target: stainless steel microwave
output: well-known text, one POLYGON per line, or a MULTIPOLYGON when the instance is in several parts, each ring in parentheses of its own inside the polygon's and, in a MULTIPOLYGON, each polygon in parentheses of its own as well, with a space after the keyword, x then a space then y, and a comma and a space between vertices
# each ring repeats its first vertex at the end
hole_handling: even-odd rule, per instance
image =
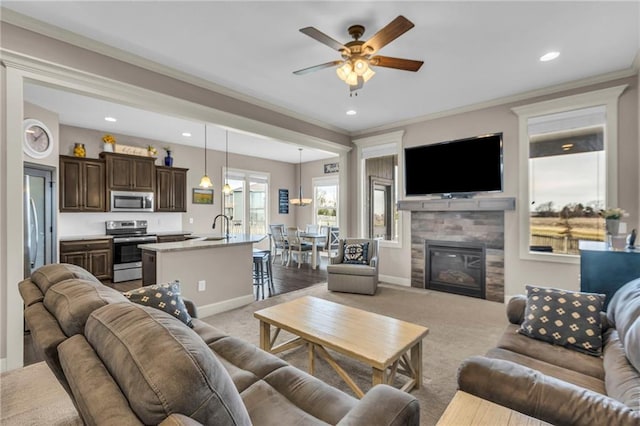
POLYGON ((113 191, 111 191, 110 202, 110 211, 115 212, 154 212, 154 193, 152 192, 113 191))

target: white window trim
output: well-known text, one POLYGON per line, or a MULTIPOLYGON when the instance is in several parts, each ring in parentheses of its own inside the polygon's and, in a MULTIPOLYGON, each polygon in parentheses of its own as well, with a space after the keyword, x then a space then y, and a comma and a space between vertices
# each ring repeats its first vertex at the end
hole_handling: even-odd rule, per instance
POLYGON ((333 176, 331 177, 316 177, 312 178, 313 202, 313 224, 317 224, 316 220, 317 218, 316 212, 317 210, 315 191, 316 186, 328 186, 335 185, 337 188, 337 196, 336 215, 337 227, 340 223, 341 208, 340 203, 340 191, 339 176, 333 176))
MULTIPOLYGON (((400 200, 400 192, 404 186, 403 178, 404 174, 403 147, 403 140, 404 130, 368 137, 356 139, 352 141, 357 147, 357 166, 356 171, 357 181, 356 190, 358 226, 357 227, 358 236, 363 238, 368 235, 365 225, 367 218, 368 212, 365 211, 365 197, 367 193, 367 184, 366 179, 363 179, 363 162, 364 164, 363 150, 367 150, 376 147, 382 148, 383 145, 395 145, 395 149, 398 160, 398 173, 396 185, 398 189, 396 196, 396 201, 400 200)), ((403 248, 403 236, 404 232, 403 223, 403 217, 405 212, 399 210, 398 226, 397 233, 398 237, 397 241, 380 240, 378 246, 399 249, 403 248)))
POLYGON ((519 136, 519 205, 524 207, 519 210, 519 243, 520 259, 527 260, 579 264, 579 255, 544 253, 529 252, 530 215, 528 207, 530 203, 529 194, 529 149, 528 120, 532 117, 601 105, 606 106, 606 138, 605 142, 606 164, 606 198, 608 206, 617 206, 618 180, 617 171, 618 119, 618 99, 629 85, 623 85, 608 88, 512 108, 513 112, 518 116, 519 136))
MULTIPOLYGON (((243 231, 246 235, 250 233, 249 222, 250 196, 249 183, 252 177, 266 178, 267 192, 265 199, 265 232, 267 231, 270 221, 270 199, 269 192, 271 189, 271 173, 259 171, 234 168, 230 167, 228 169, 223 166, 222 171, 221 187, 223 186, 228 172, 229 178, 238 180, 241 176, 245 182, 244 201, 244 207, 246 211, 244 213, 245 218, 243 226, 243 231)), ((221 197, 224 196, 221 192, 221 197)))

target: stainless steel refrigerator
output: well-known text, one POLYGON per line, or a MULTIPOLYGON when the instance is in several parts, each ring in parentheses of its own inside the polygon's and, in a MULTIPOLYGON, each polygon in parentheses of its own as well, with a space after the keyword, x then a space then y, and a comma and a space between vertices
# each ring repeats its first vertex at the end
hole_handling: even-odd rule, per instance
POLYGON ((54 262, 56 258, 55 196, 55 169, 45 166, 25 164, 23 188, 24 192, 23 202, 24 232, 24 278, 29 277, 33 271, 43 265, 54 262))

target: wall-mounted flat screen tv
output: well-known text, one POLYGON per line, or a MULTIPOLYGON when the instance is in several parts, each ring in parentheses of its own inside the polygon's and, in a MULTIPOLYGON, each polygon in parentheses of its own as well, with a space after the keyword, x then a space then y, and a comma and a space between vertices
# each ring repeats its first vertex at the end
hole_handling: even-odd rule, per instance
POLYGON ((405 196, 441 195, 447 197, 466 197, 485 192, 498 192, 503 190, 503 156, 502 133, 497 133, 463 139, 426 145, 404 148, 405 196))

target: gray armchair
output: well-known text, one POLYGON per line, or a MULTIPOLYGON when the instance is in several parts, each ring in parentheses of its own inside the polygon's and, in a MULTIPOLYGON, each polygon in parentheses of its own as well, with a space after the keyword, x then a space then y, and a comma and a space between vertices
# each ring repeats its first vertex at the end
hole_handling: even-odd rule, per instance
POLYGON ((337 256, 330 258, 330 263, 327 267, 328 277, 328 290, 333 291, 374 295, 377 289, 378 281, 378 240, 370 239, 361 239, 350 238, 339 240, 337 256), (345 259, 345 247, 349 247, 354 244, 362 244, 368 243, 366 258, 362 263, 344 263, 350 259, 345 259))

